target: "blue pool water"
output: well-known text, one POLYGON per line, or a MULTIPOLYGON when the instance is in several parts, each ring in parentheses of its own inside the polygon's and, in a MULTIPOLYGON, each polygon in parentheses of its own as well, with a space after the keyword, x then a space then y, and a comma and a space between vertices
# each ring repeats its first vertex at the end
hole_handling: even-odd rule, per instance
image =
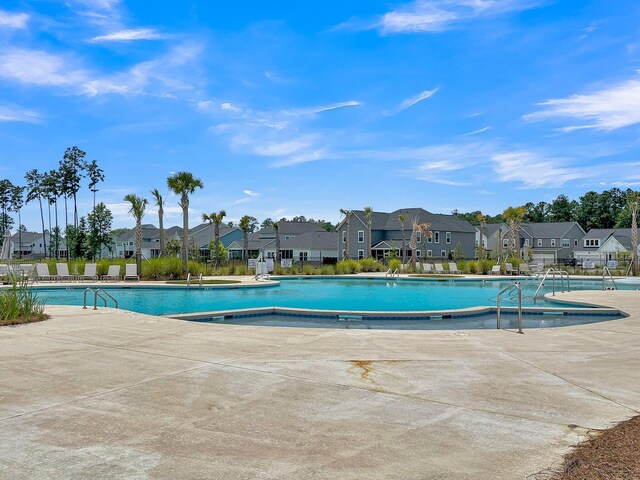
MULTIPOLYGON (((153 315, 164 315, 268 307, 332 310, 371 311, 419 311, 448 310, 479 306, 495 306, 499 291, 514 281, 427 280, 417 279, 397 280, 354 278, 305 278, 283 279, 279 285, 256 288, 221 288, 193 287, 189 289, 180 287, 126 288, 106 285, 102 286, 119 301, 120 308, 153 315)), ((39 296, 48 304, 82 305, 84 286, 68 288, 38 288, 39 296)), ((525 285, 523 296, 524 306, 557 307, 561 305, 549 300, 531 299, 538 285, 525 285)), ((571 289, 600 289, 602 283, 595 281, 571 282, 571 289)), ((516 296, 505 295, 502 302, 503 306, 515 306, 516 296)), ((551 288, 550 284, 545 287, 547 291, 551 288)))

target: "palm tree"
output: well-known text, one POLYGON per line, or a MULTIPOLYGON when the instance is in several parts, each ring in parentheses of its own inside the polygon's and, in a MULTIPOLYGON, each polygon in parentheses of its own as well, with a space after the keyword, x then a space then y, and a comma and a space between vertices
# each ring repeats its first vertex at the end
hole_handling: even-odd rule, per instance
POLYGON ((279 230, 279 223, 274 221, 273 226, 276 235, 275 242, 275 261, 276 265, 280 265, 281 248, 281 244, 279 230))
POLYGON ((485 216, 481 212, 477 212, 476 219, 479 224, 479 242, 477 250, 477 255, 480 260, 484 259, 485 255, 483 240, 483 229, 486 223, 485 216))
POLYGON ((425 223, 421 223, 418 216, 414 216, 411 220, 412 228, 412 233, 410 239, 411 258, 411 262, 412 268, 417 262, 417 234, 420 233, 426 238, 431 236, 431 232, 429 228, 431 224, 425 223))
POLYGON ((128 213, 133 216, 136 222, 135 232, 136 252, 136 263, 138 276, 142 271, 141 255, 142 243, 142 219, 145 214, 146 208, 148 202, 146 198, 139 197, 134 194, 129 194, 124 197, 124 201, 129 202, 131 206, 128 213))
POLYGON ((526 209, 523 205, 519 207, 509 207, 503 212, 503 216, 509 228, 510 240, 510 247, 512 250, 512 254, 517 255, 517 258, 520 259, 520 225, 526 214, 526 209))
POLYGON ((161 194, 157 188, 153 188, 150 192, 153 196, 155 200, 155 204, 158 208, 159 226, 159 252, 158 257, 162 257, 164 253, 165 238, 163 225, 164 213, 164 200, 161 194))
POLYGON ((404 223, 406 219, 406 214, 402 213, 401 212, 398 216, 399 222, 400 220, 402 235, 402 263, 405 264, 406 262, 406 245, 405 232, 404 223))
POLYGON ((252 217, 245 215, 240 219, 239 223, 239 227, 243 232, 243 259, 247 260, 248 256, 248 235, 251 229, 251 221, 252 217))
POLYGON ((350 236, 350 221, 352 213, 352 210, 340 209, 339 212, 345 216, 345 230, 346 228, 345 237, 345 252, 343 256, 343 260, 347 260, 351 257, 349 256, 350 236))
POLYGON ((627 194, 627 202, 631 215, 631 242, 632 246, 631 269, 633 276, 638 276, 638 233, 637 218, 640 205, 640 193, 638 192, 632 191, 627 194))
POLYGON ((167 186, 173 193, 180 196, 180 200, 179 204, 183 211, 183 227, 182 250, 182 257, 183 269, 185 277, 188 275, 188 219, 189 195, 193 194, 197 188, 203 189, 203 182, 198 178, 194 177, 192 173, 183 171, 174 174, 167 179, 167 186))
POLYGON ((26 202, 28 203, 36 199, 38 200, 39 204, 41 220, 43 240, 43 244, 45 255, 46 257, 47 247, 45 232, 45 225, 42 202, 43 193, 43 175, 38 172, 36 168, 26 173, 25 177, 27 188, 26 202))
POLYGON ((371 207, 365 207, 364 212, 367 224, 368 236, 368 257, 371 258, 372 256, 372 221, 373 211, 371 207))
POLYGON ((218 212, 213 212, 209 215, 205 214, 202 215, 202 220, 214 225, 214 236, 215 254, 216 262, 219 261, 220 243, 220 226, 226 214, 226 210, 221 210, 218 212))

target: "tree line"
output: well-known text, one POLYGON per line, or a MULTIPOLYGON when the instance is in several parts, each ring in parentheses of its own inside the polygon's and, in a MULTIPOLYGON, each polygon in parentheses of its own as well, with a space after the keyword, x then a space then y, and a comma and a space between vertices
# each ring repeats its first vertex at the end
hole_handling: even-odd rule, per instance
POLYGON ((74 145, 66 149, 56 168, 43 172, 33 169, 24 174, 24 185, 15 185, 8 179, 0 180, 0 232, 4 239, 4 232, 12 227, 14 222, 8 214, 13 211, 18 215, 19 249, 22 257, 22 233, 24 229, 21 222, 21 210, 26 203, 37 202, 40 210, 41 230, 45 256, 59 258, 61 253, 61 240, 64 234, 66 241, 65 255, 67 259, 81 257, 96 258, 102 246, 109 243, 112 220, 112 214, 103 203, 96 204, 97 185, 104 180, 104 171, 98 165, 96 160, 86 161, 86 152, 74 145), (88 179, 87 187, 93 196, 93 209, 81 218, 78 212, 78 196, 82 188, 82 180, 88 179), (59 202, 64 204, 64 226, 60 227, 59 210, 59 202), (69 208, 73 207, 70 222, 69 208))
MULTIPOLYGON (((576 200, 570 200, 566 195, 562 194, 549 203, 542 201, 537 203, 529 202, 523 205, 524 211, 523 222, 528 223, 564 222, 577 221, 585 231, 596 228, 630 228, 632 222, 630 211, 627 207, 630 195, 636 194, 632 189, 622 190, 618 188, 614 188, 599 193, 591 190, 576 200)), ((462 213, 457 210, 452 210, 453 214, 476 226, 480 225, 479 215, 480 211, 462 213)), ((503 214, 498 214, 493 216, 484 214, 484 222, 489 224, 507 222, 503 214)))

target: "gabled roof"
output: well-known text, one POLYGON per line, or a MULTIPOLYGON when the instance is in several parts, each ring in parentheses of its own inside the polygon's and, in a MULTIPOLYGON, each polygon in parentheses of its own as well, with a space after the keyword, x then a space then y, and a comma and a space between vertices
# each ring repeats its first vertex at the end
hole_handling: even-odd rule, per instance
POLYGON ((613 237, 624 247, 628 250, 632 249, 631 240, 631 228, 620 228, 618 229, 592 229, 585 235, 584 239, 599 239, 601 247, 610 237, 613 237))
MULTIPOLYGON (((421 208, 408 208, 406 209, 400 209, 390 213, 380 212, 373 212, 372 217, 372 230, 400 231, 402 227, 398 216, 403 213, 406 217, 404 224, 404 229, 408 232, 412 227, 411 222, 414 217, 418 217, 419 223, 428 223, 431 231, 446 231, 475 233, 474 227, 466 221, 454 215, 442 214, 435 214, 427 211, 421 208)), ((352 210, 353 214, 366 226, 366 216, 364 210, 352 210)), ((345 223, 344 217, 338 226, 340 227, 345 223)))
POLYGON ((338 232, 328 232, 323 229, 322 231, 317 231, 307 232, 289 239, 281 240, 281 249, 305 249, 328 250, 328 249, 336 251, 338 248, 338 232))
MULTIPOLYGON (((576 221, 570 222, 557 222, 521 223, 520 227, 521 232, 533 238, 555 238, 559 239, 564 237, 573 227, 578 226, 583 233, 584 231, 576 221)), ((500 228, 502 228, 503 235, 508 235, 509 230, 509 226, 504 223, 486 224, 483 229, 483 234, 489 237, 494 234, 500 228)))
POLYGON ((20 236, 22 240, 22 244, 28 244, 34 242, 38 239, 42 239, 42 233, 32 232, 22 232, 20 235, 20 232, 17 232, 10 237, 10 241, 16 244, 20 242, 20 236))
MULTIPOLYGON (((277 221, 280 235, 300 235, 309 232, 325 232, 326 230, 318 224, 314 222, 303 222, 281 221, 277 221)), ((259 237, 267 237, 275 238, 275 228, 271 225, 254 232, 259 237)))

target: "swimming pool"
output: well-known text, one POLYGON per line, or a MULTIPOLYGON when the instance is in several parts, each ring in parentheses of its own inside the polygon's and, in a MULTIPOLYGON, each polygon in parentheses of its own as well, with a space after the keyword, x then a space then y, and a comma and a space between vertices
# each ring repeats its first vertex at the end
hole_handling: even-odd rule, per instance
MULTIPOLYGON (((104 289, 117 299, 121 308, 151 315, 173 315, 200 312, 214 312, 277 307, 283 309, 294 309, 357 312, 425 312, 458 310, 482 306, 495 307, 498 293, 514 280, 422 279, 395 279, 352 277, 297 277, 282 279, 279 284, 251 288, 234 286, 224 287, 138 287, 102 285, 104 289)), ((82 305, 84 286, 74 287, 38 287, 38 294, 48 304, 82 305)), ((551 308, 565 305, 546 298, 532 299, 538 283, 524 281, 523 286, 523 306, 528 307, 551 308)), ((571 281, 571 289, 601 289, 601 281, 571 281)), ((516 295, 505 294, 501 304, 506 307, 516 305, 516 295)), ((550 281, 544 290, 549 291, 551 287, 550 281)), ((632 288, 638 285, 629 284, 626 288, 632 288)))

